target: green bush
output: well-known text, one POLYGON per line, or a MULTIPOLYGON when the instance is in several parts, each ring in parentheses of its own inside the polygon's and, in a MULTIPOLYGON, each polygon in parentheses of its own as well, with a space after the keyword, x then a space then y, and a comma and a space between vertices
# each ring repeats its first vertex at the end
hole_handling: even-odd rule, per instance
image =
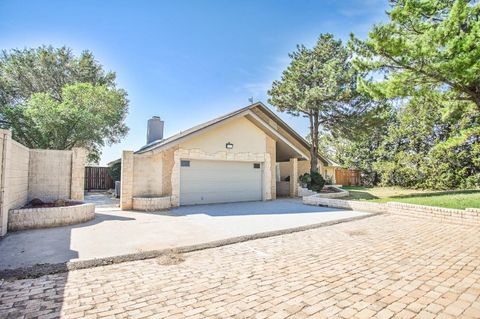
POLYGON ((108 171, 109 176, 111 177, 113 181, 120 181, 121 179, 121 162, 117 162, 111 166, 109 166, 108 171))
POLYGON ((325 184, 325 180, 322 175, 316 172, 310 174, 306 173, 300 176, 299 178, 300 184, 301 182, 302 187, 306 187, 308 189, 313 191, 318 192, 322 190, 325 184))

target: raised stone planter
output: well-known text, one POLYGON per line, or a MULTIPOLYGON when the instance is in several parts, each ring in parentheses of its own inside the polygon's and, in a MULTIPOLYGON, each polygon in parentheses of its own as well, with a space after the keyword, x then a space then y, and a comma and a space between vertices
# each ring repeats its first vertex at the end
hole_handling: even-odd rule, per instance
POLYGON ((155 211, 168 209, 172 207, 172 203, 171 198, 170 196, 167 196, 163 197, 134 197, 133 200, 133 208, 134 210, 145 211, 155 211))
POLYGON ((14 209, 9 211, 8 226, 9 231, 54 227, 82 223, 94 219, 95 215, 95 205, 90 203, 85 203, 79 205, 59 207, 36 208, 14 209))
POLYGON ((336 189, 339 192, 331 193, 316 193, 305 188, 303 188, 299 186, 299 196, 300 196, 304 199, 308 197, 313 197, 309 200, 313 203, 314 203, 315 198, 340 198, 349 196, 349 192, 338 187, 333 185, 327 185, 324 187, 328 187, 336 189))

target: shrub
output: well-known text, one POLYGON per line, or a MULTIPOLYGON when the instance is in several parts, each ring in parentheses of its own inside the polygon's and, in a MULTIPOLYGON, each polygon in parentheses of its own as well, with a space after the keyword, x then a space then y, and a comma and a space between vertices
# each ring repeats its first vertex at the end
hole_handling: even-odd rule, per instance
POLYGON ((120 181, 121 179, 121 162, 117 162, 110 166, 109 166, 108 170, 108 174, 109 174, 113 181, 120 181))
POLYGON ((308 189, 313 191, 318 192, 322 190, 325 184, 325 180, 322 175, 316 172, 314 173, 310 173, 312 174, 306 173, 304 174, 299 177, 299 180, 302 186, 302 187, 306 187, 308 189))

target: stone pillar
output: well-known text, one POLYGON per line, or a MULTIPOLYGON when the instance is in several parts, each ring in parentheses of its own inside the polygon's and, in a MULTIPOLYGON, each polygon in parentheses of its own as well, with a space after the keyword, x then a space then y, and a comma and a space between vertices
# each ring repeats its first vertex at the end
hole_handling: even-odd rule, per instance
POLYGON ((85 169, 86 155, 86 150, 82 148, 73 148, 72 151, 71 174, 71 181, 70 198, 74 200, 83 200, 84 198, 85 169))
POLYGON ((122 157, 121 168, 121 189, 120 202, 120 206, 122 210, 131 210, 133 207, 133 151, 123 151, 122 157))
POLYGON ((266 148, 267 152, 270 156, 270 168, 271 172, 270 177, 271 182, 270 183, 271 195, 270 199, 275 200, 276 198, 276 141, 271 138, 268 135, 266 138, 266 148))
POLYGON ((297 158, 290 158, 289 164, 290 180, 290 197, 297 197, 298 195, 298 162, 297 158))
POLYGON ((2 129, 0 131, 0 236, 4 236, 7 232, 8 222, 8 213, 9 209, 8 202, 8 192, 6 188, 6 184, 9 164, 7 160, 9 152, 11 139, 11 131, 2 129))

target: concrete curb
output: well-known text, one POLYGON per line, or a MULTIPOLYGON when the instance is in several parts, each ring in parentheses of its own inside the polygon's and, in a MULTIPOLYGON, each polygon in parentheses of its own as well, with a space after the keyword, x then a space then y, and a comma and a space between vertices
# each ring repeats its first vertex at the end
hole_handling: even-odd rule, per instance
POLYGON ((162 256, 174 253, 186 253, 225 246, 248 241, 299 232, 363 219, 384 214, 382 213, 370 213, 367 215, 359 216, 319 223, 296 227, 235 237, 193 245, 183 246, 175 248, 162 249, 102 258, 52 264, 39 264, 32 266, 10 269, 0 270, 0 279, 10 280, 32 278, 36 278, 45 275, 67 272, 73 270, 77 270, 97 267, 126 262, 156 258, 162 256))

